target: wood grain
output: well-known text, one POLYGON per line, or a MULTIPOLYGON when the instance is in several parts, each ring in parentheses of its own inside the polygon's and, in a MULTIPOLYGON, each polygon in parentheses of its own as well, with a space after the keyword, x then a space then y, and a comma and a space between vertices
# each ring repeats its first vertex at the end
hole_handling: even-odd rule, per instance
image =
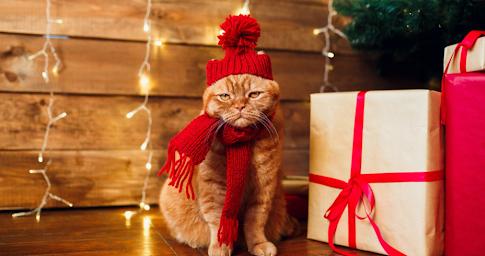
MULTIPOLYGON (((77 207, 137 205, 141 201, 144 182, 147 172, 145 165, 148 159, 149 151, 133 150, 119 150, 103 151, 87 150, 79 151, 49 151, 44 154, 45 161, 52 157, 52 162, 47 171, 52 187, 50 192, 67 200, 77 207)), ((37 162, 38 151, 0 151, 0 192, 2 196, 0 200, 0 210, 34 208, 39 205, 47 187, 44 177, 40 174, 29 174, 30 169, 44 169, 46 164, 37 162)), ((166 150, 153 150, 152 166, 146 192, 146 204, 157 204, 160 188, 168 175, 156 176, 166 160, 166 150)), ((308 150, 284 150, 283 155, 283 161, 282 165, 285 175, 308 175, 308 150)), ((52 199, 44 208, 68 208, 68 206, 52 199)))
MULTIPOLYGON (((147 172, 146 165, 148 157, 148 152, 139 150, 120 150, 116 151, 57 151, 47 152, 43 157, 47 160, 52 157, 52 163, 48 168, 47 173, 52 184, 51 192, 69 201, 76 207, 127 205, 136 205, 141 202, 143 185, 147 172)), ((37 207, 40 203, 47 187, 46 182, 42 174, 30 174, 29 169, 43 169, 46 164, 37 162, 38 151, 0 151, 0 184, 0 193, 2 197, 0 205, 0 210, 8 209, 31 208, 37 207)), ((166 177, 157 175, 166 158, 165 150, 154 150, 152 164, 145 202, 151 204, 157 204, 159 192, 162 184, 166 177)), ((68 206, 52 199, 45 208, 58 207, 66 208, 68 206)))
MULTIPOLYGON (((196 256, 207 255, 207 249, 193 249, 186 245, 177 243, 170 235, 163 216, 159 213, 157 208, 134 215, 127 221, 123 212, 137 210, 132 207, 123 207, 121 208, 109 208, 54 210, 43 211, 40 221, 36 222, 34 216, 12 218, 10 212, 0 213, 0 255, 66 255, 75 256, 98 255, 102 256, 111 255, 163 255, 196 256)), ((279 256, 298 256, 302 255, 315 256, 336 256, 327 243, 319 242, 306 239, 307 221, 300 221, 300 227, 302 232, 298 237, 284 239, 281 243, 276 245, 279 256)), ((344 247, 337 246, 338 249, 361 256, 377 256, 377 254, 344 247)), ((233 256, 250 256, 246 247, 235 247, 233 256)))
MULTIPOLYGON (((146 35, 143 29, 143 21, 146 10, 146 1, 118 0, 84 0, 80 1, 58 0, 51 0, 51 19, 62 19, 62 24, 52 24, 51 34, 79 37, 146 41, 146 35)), ((323 35, 315 36, 312 30, 325 26, 327 21, 327 0, 317 1, 289 1, 260 0, 250 2, 251 15, 257 19, 262 29, 262 33, 258 46, 263 49, 277 49, 320 52, 325 42, 323 35)), ((227 16, 237 14, 243 5, 244 0, 153 0, 150 15, 152 26, 151 36, 156 40, 162 40, 166 42, 202 45, 217 45, 218 40, 219 26, 227 16)), ((45 2, 33 0, 24 0, 20 1, 2 1, 0 8, 0 31, 27 34, 44 34, 46 30, 45 7, 45 2)), ((351 53, 348 42, 335 36, 333 51, 351 53)), ((350 21, 346 18, 337 16, 334 20, 334 25, 339 28, 350 21)))
MULTIPOLYGON (((141 112, 129 119, 124 115, 142 103, 143 97, 100 96, 63 95, 55 95, 52 110, 54 117, 65 111, 68 115, 52 125, 44 160, 51 156, 55 159, 48 172, 53 175, 53 193, 65 198, 78 206, 127 205, 139 203, 141 190, 146 172, 145 165, 149 154, 139 149, 146 136, 147 122, 146 112, 141 112)), ((46 94, 0 93, 0 120, 0 156, 0 177, 2 200, 0 200, 0 209, 24 208, 34 207, 39 204, 46 187, 45 181, 41 175, 28 174, 28 169, 44 169, 44 164, 37 162, 38 151, 44 141, 45 128, 48 121, 46 108, 50 97, 46 94), (22 188, 22 194, 17 191, 18 186, 22 188)), ((155 150, 152 170, 159 170, 165 160, 165 150, 170 139, 186 126, 200 111, 202 102, 198 99, 151 97, 148 106, 152 110, 153 120, 151 142, 155 150)), ((285 115, 286 128, 285 132, 283 166, 286 175, 308 175, 309 135, 309 102, 296 102, 290 101, 282 103, 285 115)), ((147 202, 155 203, 161 181, 152 173, 147 202)), ((60 203, 54 202, 46 207, 67 207, 60 203)))
MULTIPOLYGON (((58 75, 51 72, 54 60, 49 53, 49 71, 50 83, 46 84, 41 74, 44 69, 44 56, 29 61, 27 57, 41 50, 46 39, 40 36, 46 32, 45 1, 32 0, 0 1, 0 110, 0 209, 37 207, 47 186, 41 174, 28 174, 29 169, 44 168, 43 164, 37 162, 37 154, 44 141, 50 90, 56 93, 52 110, 54 117, 65 111, 68 115, 52 126, 44 159, 52 156, 54 160, 48 171, 53 183, 52 192, 74 203, 76 207, 124 205, 139 204, 146 171, 147 152, 139 150, 147 131, 147 113, 140 112, 128 120, 125 115, 143 102, 144 91, 139 84, 138 70, 145 54, 146 36, 142 28, 146 5, 146 0, 51 0, 51 19, 63 19, 63 24, 52 24, 52 34, 70 36, 67 40, 51 39, 62 62, 58 75)), ((160 185, 164 178, 157 177, 156 173, 165 160, 165 151, 170 139, 188 124, 201 111, 201 96, 206 87, 206 64, 208 60, 224 58, 224 51, 217 45, 219 26, 229 14, 235 14, 242 6, 245 0, 154 0, 150 15, 153 39, 169 42, 160 47, 152 45, 149 58, 151 66, 149 107, 152 112, 153 123, 150 140, 154 150, 147 202, 156 203, 160 185)), ((285 123, 285 135, 282 167, 286 175, 308 175, 310 109, 309 94, 318 92, 324 80, 325 59, 320 53, 324 46, 324 35, 313 36, 313 29, 326 26, 328 0, 260 0, 250 2, 251 15, 260 23, 263 32, 257 47, 270 55, 275 79, 280 84, 285 123)), ((383 89, 425 88, 425 85, 403 79, 383 78, 375 74, 372 61, 357 55, 349 49, 349 42, 332 34, 333 68, 329 75, 330 82, 338 87, 340 91, 383 89)), ((79 251, 79 255, 86 254, 104 246, 94 243, 79 251)), ((339 29, 350 20, 337 15, 332 22, 339 29)), ((67 254, 70 242, 57 244, 67 254)), ((171 248, 186 256, 184 246, 171 248)), ((67 207, 55 201, 45 207, 67 207)), ((113 239, 113 243, 122 248, 123 240, 113 239)), ((43 243, 33 243, 29 250, 43 243)), ((21 248, 12 246, 12 252, 21 248)), ((200 254, 208 253, 203 251, 195 250, 200 254)))
MULTIPOLYGON (((143 111, 139 112, 130 119, 126 118, 126 114, 139 106, 143 101, 143 97, 63 95, 59 94, 54 96, 54 102, 52 107, 53 117, 65 112, 67 116, 54 124, 51 129, 48 142, 48 149, 59 150, 86 150, 139 149, 146 137, 148 121, 147 114, 143 111)), ((49 94, 34 94, 0 93, 0 121, 0 150, 37 150, 41 148, 44 141, 45 128, 49 120, 47 114, 47 107, 49 100, 49 94)), ((146 106, 151 110, 153 121, 151 133, 151 143, 154 149, 161 149, 166 147, 170 139, 185 127, 194 118, 199 115, 202 108, 202 101, 198 99, 152 97, 146 106)), ((285 148, 302 149, 309 149, 309 102, 282 102, 282 106, 285 116, 285 137, 284 144, 285 148)))
MULTIPOLYGON (((62 61, 59 76, 49 71, 50 83, 46 84, 41 75, 44 68, 44 58, 41 56, 33 60, 28 60, 28 56, 41 49, 45 39, 40 37, 5 34, 0 34, 0 49, 5 49, 0 54, 0 91, 23 92, 48 92, 52 90, 57 93, 116 95, 137 95, 144 94, 137 75, 145 49, 145 43, 82 39, 55 40, 54 44, 62 61)), ((206 87, 206 62, 213 58, 220 59, 225 55, 220 48, 199 46, 173 45, 165 45, 160 47, 152 47, 149 61, 151 65, 150 84, 150 95, 157 96, 190 97, 200 98, 206 87)), ((309 100, 309 94, 318 92, 324 80, 323 74, 325 62, 324 57, 317 53, 307 53, 267 51, 271 57, 274 77, 281 87, 281 98, 285 100, 309 100)), ((334 68, 329 77, 330 81, 342 91, 357 90, 415 88, 424 88, 425 84, 419 84, 410 80, 379 77, 373 69, 373 62, 359 57, 339 55, 332 60, 334 68)), ((55 61, 50 54, 51 69, 55 61)))
POLYGON ((284 175, 288 175, 307 176, 309 175, 309 149, 284 149, 282 153, 282 162, 281 164, 284 175))

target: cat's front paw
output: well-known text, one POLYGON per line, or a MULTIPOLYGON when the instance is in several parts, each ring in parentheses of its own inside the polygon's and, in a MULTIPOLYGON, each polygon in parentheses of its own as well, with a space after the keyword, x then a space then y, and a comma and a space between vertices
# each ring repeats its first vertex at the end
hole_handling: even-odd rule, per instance
POLYGON ((232 249, 231 251, 230 247, 223 244, 221 248, 217 242, 216 244, 209 245, 208 254, 210 256, 230 256, 232 253, 232 249))
POLYGON ((249 251, 252 255, 261 256, 274 256, 277 254, 277 250, 273 243, 269 242, 265 242, 263 243, 257 244, 252 247, 249 251))

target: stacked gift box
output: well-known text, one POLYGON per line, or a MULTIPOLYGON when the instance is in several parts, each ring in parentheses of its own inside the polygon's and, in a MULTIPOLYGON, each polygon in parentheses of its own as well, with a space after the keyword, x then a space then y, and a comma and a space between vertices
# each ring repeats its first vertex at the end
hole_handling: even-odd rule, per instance
POLYGON ((443 78, 442 93, 426 90, 377 91, 363 92, 324 93, 311 95, 310 172, 308 238, 329 243, 333 250, 345 255, 354 255, 337 249, 335 244, 388 255, 482 255, 485 251, 485 221, 480 218, 485 211, 485 203, 481 196, 485 194, 485 103, 485 73, 479 71, 485 70, 485 37, 480 38, 484 31, 472 31, 460 44, 448 47, 445 52, 445 74, 443 78))
POLYGON ((460 44, 450 46, 446 48, 445 53, 451 61, 445 61, 445 73, 442 84, 443 103, 442 108, 443 122, 446 128, 446 177, 445 228, 446 232, 445 241, 445 254, 453 256, 464 255, 471 256, 485 254, 485 221, 481 218, 485 210, 485 202, 482 197, 485 193, 485 79, 485 73, 476 71, 485 70, 485 38, 478 36, 485 35, 485 31, 471 31, 460 44))

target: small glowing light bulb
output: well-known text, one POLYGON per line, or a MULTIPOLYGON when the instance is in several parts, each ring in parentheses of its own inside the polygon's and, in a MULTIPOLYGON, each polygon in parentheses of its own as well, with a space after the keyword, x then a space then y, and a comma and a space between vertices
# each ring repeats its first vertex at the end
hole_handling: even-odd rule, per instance
POLYGON ((249 8, 245 6, 241 9, 240 14, 246 15, 250 14, 249 8))
POLYGON ((128 118, 129 118, 133 117, 134 113, 132 112, 129 113, 125 116, 128 118))
POLYGON ((57 73, 58 69, 57 66, 55 66, 52 71, 54 72, 52 73, 57 73))
POLYGON ((333 52, 328 52, 327 55, 329 58, 333 58, 335 56, 333 52))
POLYGON ((34 59, 36 57, 33 55, 31 55, 27 58, 30 60, 34 59))
POLYGON ((130 219, 133 214, 134 213, 130 211, 126 211, 125 214, 124 213, 126 219, 130 219))
POLYGON ((36 215, 36 220, 39 221, 40 219, 40 215, 36 215))
POLYGON ((67 116, 66 112, 64 112, 59 116, 63 117, 67 116))
POLYGON ((144 31, 148 32, 149 31, 149 27, 147 23, 144 24, 144 29, 143 27, 144 31))
MULTIPOLYGON (((39 162, 43 162, 43 157, 41 156, 39 156, 38 159, 39 162)), ((32 169, 31 171, 33 171, 32 169)))
POLYGON ((143 76, 140 80, 141 84, 144 86, 146 86, 148 84, 149 80, 146 76, 143 76))
POLYGON ((221 35, 222 35, 226 32, 224 30, 220 30, 219 33, 221 35))
POLYGON ((68 207, 73 207, 73 204, 71 203, 67 204, 70 206, 68 207))
POLYGON ((54 21, 59 24, 63 23, 64 22, 60 19, 58 19, 54 21))
POLYGON ((149 163, 146 164, 146 169, 150 170, 151 168, 151 164, 149 163))
POLYGON ((313 35, 318 35, 320 33, 319 30, 320 29, 314 29, 313 33, 315 34, 313 35))
POLYGON ((147 146, 147 142, 144 142, 141 147, 141 150, 145 150, 147 146))
POLYGON ((147 204, 145 204, 143 208, 146 210, 149 210, 150 208, 151 207, 147 204))
POLYGON ((146 203, 142 202, 139 204, 141 209, 142 208, 143 208, 145 204, 146 203))
POLYGON ((162 41, 157 41, 156 40, 155 45, 160 46, 162 46, 163 42, 162 44, 162 41))
POLYGON ((29 170, 29 173, 34 173, 34 170, 29 170))
POLYGON ((43 74, 42 75, 45 80, 47 77, 47 73, 45 71, 41 73, 43 74))

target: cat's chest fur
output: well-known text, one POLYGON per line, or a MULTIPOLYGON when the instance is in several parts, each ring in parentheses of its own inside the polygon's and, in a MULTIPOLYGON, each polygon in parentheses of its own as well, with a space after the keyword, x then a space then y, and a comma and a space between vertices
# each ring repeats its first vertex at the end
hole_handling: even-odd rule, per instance
MULTIPOLYGON (((273 197, 275 194, 267 195, 263 195, 263 187, 272 184, 279 184, 274 181, 282 178, 280 167, 281 159, 281 141, 277 141, 268 134, 264 134, 261 138, 256 139, 251 146, 250 167, 248 172, 241 205, 239 213, 244 214, 246 208, 251 204, 257 203, 258 199, 266 197, 273 197)), ((208 154, 202 165, 206 165, 212 167, 202 170, 205 172, 214 172, 208 175, 213 175, 219 177, 219 181, 226 185, 226 174, 227 168, 226 147, 218 141, 214 139, 211 149, 208 154)))

